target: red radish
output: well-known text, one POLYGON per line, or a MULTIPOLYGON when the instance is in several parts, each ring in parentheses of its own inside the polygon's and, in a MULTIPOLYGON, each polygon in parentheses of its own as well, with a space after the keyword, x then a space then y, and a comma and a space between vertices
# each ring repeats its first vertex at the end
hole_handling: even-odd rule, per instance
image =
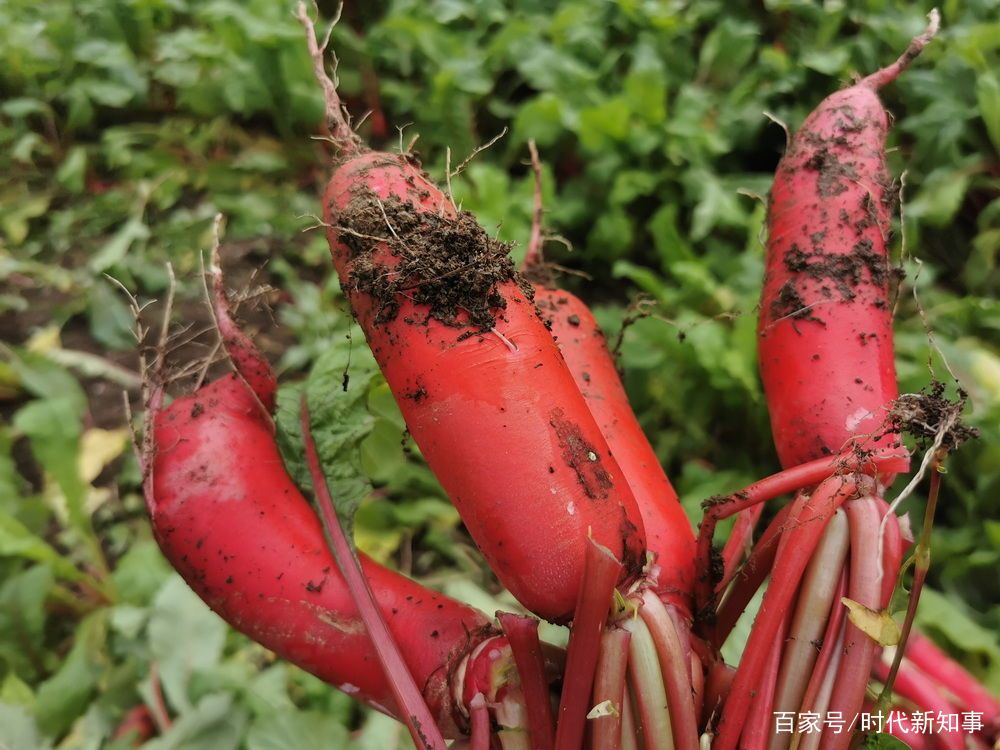
POLYGON ((339 150, 337 165, 324 194, 324 217, 333 257, 345 292, 417 445, 454 503, 471 534, 500 579, 521 603, 544 618, 562 622, 571 617, 583 571, 588 536, 623 561, 625 577, 635 577, 642 568, 645 546, 642 524, 632 493, 549 334, 518 281, 505 246, 491 239, 469 214, 457 211, 449 196, 438 190, 408 155, 373 152, 362 145, 344 118, 334 85, 324 73, 322 56, 303 3, 298 13, 305 26, 317 76, 324 88, 331 135, 339 150))
POLYGON ((604 335, 589 309, 580 299, 568 292, 536 285, 535 299, 591 412, 596 420, 635 497, 645 530, 648 549, 655 554, 658 568, 657 591, 683 612, 691 613, 691 593, 694 581, 695 539, 691 524, 631 406, 604 335))
MULTIPOLYGON (((154 534, 164 554, 197 594, 232 626, 292 662, 382 711, 396 713, 392 690, 382 672, 352 596, 325 544, 319 521, 286 472, 274 440, 272 418, 262 405, 274 404, 275 380, 267 362, 231 321, 218 270, 213 266, 215 281, 214 307, 224 344, 237 373, 219 379, 161 409, 162 391, 154 393, 149 416, 152 440, 147 444, 145 494, 154 534)), ((435 719, 443 732, 456 737, 466 722, 454 701, 449 679, 472 649, 495 632, 484 615, 383 567, 362 555, 361 564, 378 604, 435 719)))
POLYGON ((898 395, 892 341, 892 313, 889 302, 890 271, 887 247, 896 195, 886 166, 885 145, 889 119, 876 91, 896 78, 933 38, 938 26, 938 13, 932 10, 930 25, 895 63, 826 98, 804 122, 778 166, 769 202, 767 263, 759 324, 760 369, 768 399, 773 434, 782 466, 789 467, 842 451, 857 437, 863 447, 892 447, 900 443, 897 433, 886 433, 887 410, 898 395))
POLYGON ((543 259, 541 163, 534 142, 529 143, 535 182, 532 226, 523 268, 526 277, 533 280, 535 303, 558 346, 575 381, 634 494, 646 534, 647 549, 655 555, 658 568, 657 592, 687 615, 691 614, 691 593, 694 579, 695 539, 690 522, 631 406, 604 334, 587 305, 575 295, 555 287, 543 259))

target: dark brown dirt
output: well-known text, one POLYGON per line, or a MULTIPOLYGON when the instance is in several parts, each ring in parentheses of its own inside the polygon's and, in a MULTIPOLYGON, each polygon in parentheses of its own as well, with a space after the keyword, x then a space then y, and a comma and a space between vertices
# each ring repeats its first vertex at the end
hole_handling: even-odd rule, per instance
POLYGON ((872 240, 864 239, 856 243, 848 254, 826 253, 822 247, 822 233, 813 234, 814 240, 819 236, 819 241, 815 241, 810 252, 805 251, 797 244, 793 244, 782 259, 789 272, 796 274, 804 274, 819 282, 830 281, 844 301, 852 301, 857 297, 855 288, 863 283, 868 282, 882 289, 886 286, 889 276, 889 265, 886 257, 874 251, 872 240))
POLYGON ((595 501, 606 500, 614 486, 612 478, 603 465, 603 458, 597 451, 584 437, 578 425, 567 418, 560 407, 550 411, 549 421, 556 433, 563 455, 564 462, 574 471, 577 481, 588 498, 595 501))
POLYGON ((813 314, 812 309, 807 305, 795 286, 794 282, 789 279, 780 289, 776 297, 771 303, 771 314, 773 319, 777 320, 787 317, 803 320, 808 320, 824 324, 824 321, 813 314))
POLYGON ((812 157, 804 163, 804 167, 818 172, 817 191, 820 197, 825 198, 833 197, 841 194, 848 189, 847 181, 855 180, 859 177, 852 162, 843 162, 836 153, 824 146, 819 148, 812 157))
MULTIPOLYGON (((469 212, 462 212, 454 219, 422 211, 394 197, 381 202, 369 191, 359 190, 338 217, 339 237, 351 252, 350 292, 368 294, 376 302, 376 323, 388 323, 399 315, 401 297, 426 307, 426 318, 406 317, 406 323, 425 324, 432 318, 455 328, 472 328, 476 332, 486 332, 496 324, 496 311, 506 308, 506 301, 498 288, 506 282, 519 280, 509 254, 510 246, 490 237, 469 212), (388 265, 379 249, 386 245, 396 262, 388 265)), ((522 282, 521 287, 530 298, 530 286, 522 282)))
POLYGON ((930 446, 940 431, 944 428, 944 435, 941 445, 946 451, 954 451, 964 443, 980 436, 979 430, 963 423, 959 416, 964 409, 968 394, 960 390, 956 400, 950 400, 945 395, 945 384, 936 381, 919 393, 901 395, 894 405, 890 416, 895 429, 912 435, 922 447, 930 446))

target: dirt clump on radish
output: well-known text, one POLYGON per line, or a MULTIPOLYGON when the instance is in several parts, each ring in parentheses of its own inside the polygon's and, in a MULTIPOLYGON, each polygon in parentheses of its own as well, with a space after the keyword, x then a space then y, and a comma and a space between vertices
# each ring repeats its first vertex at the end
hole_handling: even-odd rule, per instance
POLYGON ((488 332, 496 323, 496 311, 506 308, 506 301, 498 289, 499 285, 518 277, 509 255, 510 244, 491 238, 470 213, 462 211, 454 218, 422 211, 394 196, 382 201, 369 191, 359 188, 344 209, 337 213, 336 228, 351 254, 351 271, 349 281, 352 290, 369 295, 377 304, 376 322, 382 324, 394 320, 400 312, 400 297, 404 295, 422 308, 425 317, 407 316, 404 321, 415 325, 425 324, 432 318, 455 328, 472 328, 476 332, 488 332), (377 253, 376 248, 383 244, 388 247, 393 263, 384 262, 385 253, 377 253))
POLYGON ((602 458, 593 445, 588 442, 578 425, 566 418, 563 409, 557 408, 550 413, 550 422, 558 438, 564 462, 574 471, 577 481, 588 499, 598 501, 607 499, 614 485, 611 476, 602 463, 602 458))
POLYGON ((934 381, 929 387, 918 393, 903 394, 895 402, 890 413, 890 419, 897 431, 909 433, 920 445, 930 445, 941 433, 941 447, 949 452, 953 451, 965 442, 978 438, 980 434, 979 430, 963 423, 960 417, 967 400, 967 394, 960 389, 957 400, 950 400, 944 395, 945 385, 939 381, 934 381))

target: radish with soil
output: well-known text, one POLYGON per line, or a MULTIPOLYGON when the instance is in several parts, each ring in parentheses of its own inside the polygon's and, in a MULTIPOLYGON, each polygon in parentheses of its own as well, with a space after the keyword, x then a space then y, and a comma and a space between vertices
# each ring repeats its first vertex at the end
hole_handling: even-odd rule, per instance
POLYGON ((608 548, 623 564, 626 578, 638 577, 644 562, 644 535, 633 495, 551 338, 518 280, 505 245, 490 238, 469 214, 457 210, 450 197, 434 186, 409 155, 374 152, 363 146, 346 121, 334 86, 323 70, 322 55, 303 4, 299 6, 317 77, 324 89, 331 138, 339 153, 323 199, 324 220, 335 266, 356 317, 398 403, 411 434, 493 570, 521 604, 546 619, 563 622, 571 616, 582 577, 587 536, 608 548))
MULTIPOLYGON (((270 411, 277 385, 270 367, 246 336, 234 325, 217 270, 213 286, 213 307, 225 348, 236 371, 162 407, 163 390, 155 391, 148 410, 145 493, 155 537, 168 560, 207 604, 237 629, 292 662, 372 706, 400 717, 392 684, 398 677, 384 675, 349 588, 325 545, 319 520, 286 472, 275 441, 270 411)), ((484 643, 509 660, 509 648, 484 615, 362 557, 361 565, 392 634, 405 654, 406 664, 433 715, 433 723, 452 736, 460 736, 467 725, 467 708, 455 700, 465 691, 464 675, 492 676, 492 669, 468 665, 469 655, 484 643)))
MULTIPOLYGON (((860 712, 879 646, 852 615, 841 622, 840 589, 856 604, 878 613, 888 604, 904 549, 899 523, 880 497, 897 472, 907 470, 906 452, 899 437, 898 398, 893 353, 887 245, 894 194, 886 165, 884 145, 889 120, 876 91, 896 78, 936 34, 938 18, 934 10, 929 27, 894 64, 825 99, 806 120, 777 169, 769 203, 767 261, 758 332, 760 364, 778 454, 785 472, 735 495, 708 503, 699 538, 701 572, 697 596, 705 634, 718 648, 757 583, 761 583, 767 569, 736 577, 720 623, 713 620, 716 597, 724 593, 722 583, 734 580, 734 566, 760 512, 760 502, 786 492, 799 491, 785 518, 768 530, 765 550, 750 557, 770 567, 771 579, 717 724, 714 748, 786 747, 791 736, 769 735, 756 719, 773 711, 841 715, 850 723, 860 712), (711 539, 717 519, 738 512, 745 514, 724 553, 720 586, 711 584, 711 539), (832 622, 820 654, 785 644, 780 660, 765 659, 770 644, 813 640, 832 622), (842 504, 848 521, 828 525, 842 504), (850 566, 845 568, 846 545, 850 550, 850 566)), ((827 729, 801 738, 800 747, 846 748, 852 733, 827 729)))

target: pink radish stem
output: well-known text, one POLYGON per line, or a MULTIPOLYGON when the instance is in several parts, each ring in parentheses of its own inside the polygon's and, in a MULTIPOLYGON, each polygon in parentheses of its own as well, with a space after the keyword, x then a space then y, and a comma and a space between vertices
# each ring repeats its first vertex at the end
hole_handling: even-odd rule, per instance
POLYGON ((568 649, 563 691, 560 702, 555 747, 559 750, 577 750, 582 746, 594 677, 599 652, 601 636, 611 606, 614 589, 623 566, 607 548, 592 539, 587 544, 583 579, 580 584, 568 649))
POLYGON ((877 90, 895 80, 914 60, 934 37, 939 29, 940 19, 939 11, 935 8, 928 14, 929 22, 924 33, 912 39, 909 45, 902 55, 893 63, 865 77, 859 84, 877 90))
MULTIPOLYGON (((851 501, 845 506, 850 526, 851 540, 849 581, 848 591, 851 600, 877 611, 882 606, 879 576, 881 565, 877 560, 879 528, 881 513, 875 498, 867 497, 851 501)), ((861 711, 867 685, 878 644, 848 619, 845 627, 844 654, 830 701, 828 712, 838 712, 848 722, 853 721, 861 711)), ((821 750, 846 750, 851 740, 851 732, 824 732, 820 745, 821 750)))
POLYGON ((662 672, 654 640, 642 618, 628 619, 623 625, 631 634, 629 654, 628 673, 636 710, 636 715, 645 750, 674 750, 674 745, 670 711, 662 672))
POLYGON ((720 648, 727 638, 756 592, 772 570, 780 539, 786 523, 791 505, 786 505, 778 513, 755 545, 751 555, 733 578, 732 584, 723 596, 714 622, 709 631, 710 639, 715 648, 720 648))
POLYGON ((443 737, 392 636, 375 601, 370 588, 336 514, 319 460, 311 430, 308 407, 304 395, 301 404, 301 424, 307 461, 328 545, 347 584, 378 656, 382 667, 415 745, 422 749, 445 750, 446 746, 443 737))
POLYGON ((822 534, 828 519, 844 501, 856 493, 861 476, 852 475, 847 477, 831 477, 823 481, 811 496, 802 500, 801 513, 790 511, 790 523, 796 523, 784 533, 775 563, 772 578, 751 632, 718 726, 713 750, 733 750, 736 746, 749 710, 753 691, 758 688, 769 650, 774 642, 781 622, 785 617, 805 568, 822 534))
POLYGON ((591 719, 591 747, 595 750, 618 750, 621 746, 623 717, 625 709, 626 672, 628 660, 630 633, 626 630, 619 628, 610 628, 602 635, 600 652, 594 685, 593 702, 595 706, 609 701, 613 710, 609 714, 591 719))
POLYGON ((833 475, 862 471, 866 473, 889 473, 906 470, 909 465, 908 457, 898 451, 884 451, 866 455, 862 458, 852 452, 831 458, 816 459, 782 471, 758 481, 732 495, 709 499, 703 504, 705 513, 699 530, 697 556, 701 570, 695 585, 696 604, 699 612, 706 612, 712 599, 714 583, 709 573, 711 569, 712 541, 718 521, 766 501, 799 489, 812 486, 833 475))
POLYGON ((765 750, 769 738, 773 735, 775 721, 774 702, 776 686, 786 647, 787 635, 792 614, 790 610, 780 625, 778 635, 771 649, 762 675, 752 700, 749 715, 740 740, 741 750, 765 750))
POLYGON ((651 590, 643 592, 643 602, 640 615, 647 625, 657 651, 666 690, 674 744, 682 750, 697 750, 699 737, 690 676, 690 662, 682 644, 682 638, 664 604, 651 590))
MULTIPOLYGON (((775 713, 798 712, 818 655, 816 644, 822 637, 833 608, 842 606, 835 598, 848 552, 850 539, 847 519, 843 509, 839 509, 831 519, 821 541, 806 570, 790 627, 778 678, 773 709, 775 713)), ((791 735, 783 733, 776 735, 770 746, 772 750, 787 747, 791 735)))
POLYGON ((532 746, 536 750, 552 750, 554 738, 554 724, 548 686, 544 671, 544 661, 538 634, 538 621, 534 618, 507 613, 498 613, 498 619, 509 641, 519 676, 527 710, 527 720, 532 746))
POLYGON ((956 698, 958 703, 987 717, 995 717, 993 724, 1000 730, 1000 702, 994 697, 968 672, 936 646, 929 638, 917 631, 912 631, 906 649, 905 656, 925 674, 932 675, 934 680, 956 698))

